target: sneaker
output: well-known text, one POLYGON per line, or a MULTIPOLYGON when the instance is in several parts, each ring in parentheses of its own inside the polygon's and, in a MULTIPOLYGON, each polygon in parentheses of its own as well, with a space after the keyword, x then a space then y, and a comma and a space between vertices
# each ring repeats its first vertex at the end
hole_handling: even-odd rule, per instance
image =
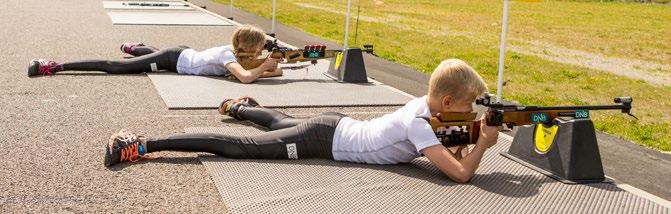
POLYGON ((133 55, 132 52, 132 48, 136 46, 144 46, 144 44, 142 43, 123 43, 120 48, 120 50, 124 53, 128 54, 133 55))
POLYGON ((29 65, 28 72, 28 76, 30 77, 40 75, 52 75, 55 73, 51 71, 54 69, 53 68, 57 66, 57 63, 54 61, 43 59, 32 59, 29 65))
POLYGON ((107 166, 115 165, 115 164, 123 162, 135 162, 141 160, 145 153, 146 141, 146 137, 137 135, 125 130, 122 130, 112 135, 109 142, 105 147, 106 151, 104 159, 104 165, 107 166))
POLYGON ((254 98, 246 96, 242 96, 235 99, 227 99, 223 101, 220 105, 219 109, 219 113, 223 115, 227 115, 234 118, 238 120, 245 120, 238 115, 237 114, 238 110, 243 106, 248 107, 262 107, 254 98))

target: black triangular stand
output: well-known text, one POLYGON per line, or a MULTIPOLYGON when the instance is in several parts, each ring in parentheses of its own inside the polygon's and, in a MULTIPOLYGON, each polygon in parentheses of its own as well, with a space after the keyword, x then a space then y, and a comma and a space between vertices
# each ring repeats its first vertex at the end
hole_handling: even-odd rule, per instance
POLYGON ((508 152, 501 153, 510 159, 562 182, 571 184, 578 183, 608 182, 611 181, 605 178, 593 124, 590 119, 576 119, 564 120, 557 117, 553 122, 554 125, 558 126, 551 144, 545 152, 539 152, 538 140, 536 135, 542 135, 548 132, 547 130, 536 130, 544 128, 542 124, 519 127, 508 152))
POLYGON ((368 79, 364 62, 361 49, 357 48, 351 48, 343 52, 341 56, 336 57, 336 59, 332 60, 327 74, 333 78, 340 82, 357 83, 368 83, 368 79))

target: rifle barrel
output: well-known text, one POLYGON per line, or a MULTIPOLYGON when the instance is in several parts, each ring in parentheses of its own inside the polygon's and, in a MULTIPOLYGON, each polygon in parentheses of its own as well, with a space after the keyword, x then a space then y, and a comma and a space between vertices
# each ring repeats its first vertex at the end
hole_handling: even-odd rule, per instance
POLYGON ((614 110, 631 109, 631 107, 630 106, 618 105, 591 105, 589 106, 552 106, 544 107, 546 106, 541 107, 537 106, 528 106, 512 107, 514 108, 518 111, 531 111, 554 110, 614 110))

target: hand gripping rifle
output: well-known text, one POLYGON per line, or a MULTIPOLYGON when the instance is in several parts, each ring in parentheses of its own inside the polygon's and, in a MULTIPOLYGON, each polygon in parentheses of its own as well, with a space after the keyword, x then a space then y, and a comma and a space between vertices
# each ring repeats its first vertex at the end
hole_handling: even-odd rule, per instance
MULTIPOLYGON (((267 40, 263 48, 269 52, 268 57, 279 59, 284 59, 284 63, 295 63, 299 62, 310 61, 312 65, 316 64, 318 59, 333 58, 343 50, 326 50, 326 45, 307 45, 302 49, 292 49, 285 47, 278 46, 277 40, 271 41, 272 40, 267 40)), ((258 67, 265 61, 265 58, 256 58, 255 54, 251 53, 236 53, 236 57, 240 65, 245 69, 249 70, 258 67)), ((282 68, 294 70, 307 67, 309 65, 302 65, 300 66, 292 66, 282 67, 282 68)))
MULTIPOLYGON (((632 97, 618 97, 614 99, 615 105, 577 106, 553 106, 549 107, 533 106, 523 106, 511 104, 494 103, 491 101, 492 95, 486 94, 485 96, 476 100, 476 104, 488 107, 485 121, 488 126, 501 126, 505 124, 509 129, 515 126, 529 125, 539 123, 550 124, 556 117, 581 118, 589 118, 589 110, 621 110, 621 112, 636 118, 630 111, 632 101, 632 97)), ((431 118, 430 123, 437 137, 445 147, 450 147, 476 143, 478 139, 480 130, 480 120, 476 120, 477 113, 443 113, 431 118)))

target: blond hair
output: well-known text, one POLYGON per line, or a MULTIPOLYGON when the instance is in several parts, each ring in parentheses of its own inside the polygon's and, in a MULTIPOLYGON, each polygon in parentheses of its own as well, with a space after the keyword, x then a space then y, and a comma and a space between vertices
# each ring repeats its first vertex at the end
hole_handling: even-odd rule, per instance
POLYGON ((265 35, 264 31, 257 27, 252 25, 242 25, 236 29, 233 33, 232 38, 232 42, 233 50, 237 52, 241 49, 251 49, 259 47, 261 45, 265 44, 265 35))
POLYGON ((464 61, 457 59, 448 59, 441 62, 432 73, 429 82, 429 90, 428 95, 435 99, 440 99, 444 96, 448 95, 459 101, 466 101, 469 99, 473 99, 472 95, 480 96, 488 91, 486 84, 480 75, 470 66, 464 61))

